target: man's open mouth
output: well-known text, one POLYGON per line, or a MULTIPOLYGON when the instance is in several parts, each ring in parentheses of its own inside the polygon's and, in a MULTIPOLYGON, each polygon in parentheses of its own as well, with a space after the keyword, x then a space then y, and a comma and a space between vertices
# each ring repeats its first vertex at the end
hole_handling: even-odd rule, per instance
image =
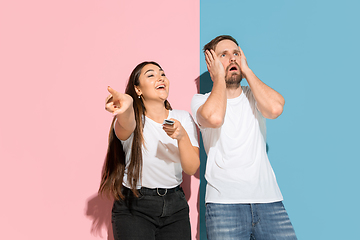
POLYGON ((229 66, 229 72, 236 71, 238 71, 238 67, 234 64, 235 65, 229 66))

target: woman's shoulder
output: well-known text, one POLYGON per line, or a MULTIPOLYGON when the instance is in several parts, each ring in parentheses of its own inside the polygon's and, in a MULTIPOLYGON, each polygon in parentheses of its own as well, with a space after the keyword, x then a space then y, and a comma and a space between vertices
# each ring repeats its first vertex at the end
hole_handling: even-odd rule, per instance
POLYGON ((170 111, 172 116, 177 116, 186 117, 190 115, 190 113, 188 111, 184 110, 177 109, 173 109, 170 111))
POLYGON ((195 131, 195 123, 192 116, 191 115, 188 111, 184 110, 172 110, 170 116, 170 118, 173 118, 179 121, 189 134, 190 133, 195 131))
POLYGON ((171 109, 170 117, 173 118, 184 121, 185 120, 187 120, 192 121, 192 117, 190 113, 191 112, 185 111, 187 110, 174 109, 172 111, 171 109))
POLYGON ((184 110, 176 109, 172 109, 171 112, 175 114, 188 114, 188 111, 184 110))

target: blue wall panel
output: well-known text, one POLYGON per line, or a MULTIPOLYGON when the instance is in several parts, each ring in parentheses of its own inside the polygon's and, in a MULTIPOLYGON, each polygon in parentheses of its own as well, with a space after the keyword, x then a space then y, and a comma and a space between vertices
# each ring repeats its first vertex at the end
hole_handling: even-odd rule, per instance
MULTIPOLYGON (((357 203, 360 179, 358 171, 360 167, 359 146, 359 102, 360 78, 358 72, 360 49, 359 15, 360 1, 336 1, 314 0, 292 1, 279 0, 273 1, 229 1, 200 0, 200 49, 216 35, 229 34, 237 39, 247 58, 249 66, 262 81, 282 94, 286 101, 284 112, 277 120, 267 120, 269 157, 284 197, 284 202, 299 239, 355 239, 355 230, 358 226, 359 204, 357 203)), ((206 156, 202 152, 200 206, 201 240, 206 239, 204 212, 204 203, 205 181, 203 177, 206 156)), ((201 73, 200 84, 200 92, 207 92, 211 87, 203 54, 200 51, 200 69, 201 73)))

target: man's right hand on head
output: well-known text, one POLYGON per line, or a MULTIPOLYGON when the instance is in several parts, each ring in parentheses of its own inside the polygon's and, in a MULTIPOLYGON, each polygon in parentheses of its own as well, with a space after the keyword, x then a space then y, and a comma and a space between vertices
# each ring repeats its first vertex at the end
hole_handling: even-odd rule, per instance
POLYGON ((211 49, 210 51, 208 50, 205 51, 205 58, 207 66, 207 68, 210 74, 212 81, 214 82, 222 80, 225 81, 225 70, 221 62, 216 54, 214 50, 211 49))

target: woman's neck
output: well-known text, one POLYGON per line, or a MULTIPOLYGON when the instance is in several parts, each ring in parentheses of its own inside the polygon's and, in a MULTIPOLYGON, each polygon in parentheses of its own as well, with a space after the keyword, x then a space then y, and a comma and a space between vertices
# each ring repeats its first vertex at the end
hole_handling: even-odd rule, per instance
POLYGON ((166 119, 168 116, 169 112, 170 111, 165 108, 165 104, 162 102, 163 103, 157 102, 155 103, 153 102, 149 103, 144 103, 146 109, 146 113, 145 115, 149 118, 158 123, 163 123, 164 119, 166 119))

